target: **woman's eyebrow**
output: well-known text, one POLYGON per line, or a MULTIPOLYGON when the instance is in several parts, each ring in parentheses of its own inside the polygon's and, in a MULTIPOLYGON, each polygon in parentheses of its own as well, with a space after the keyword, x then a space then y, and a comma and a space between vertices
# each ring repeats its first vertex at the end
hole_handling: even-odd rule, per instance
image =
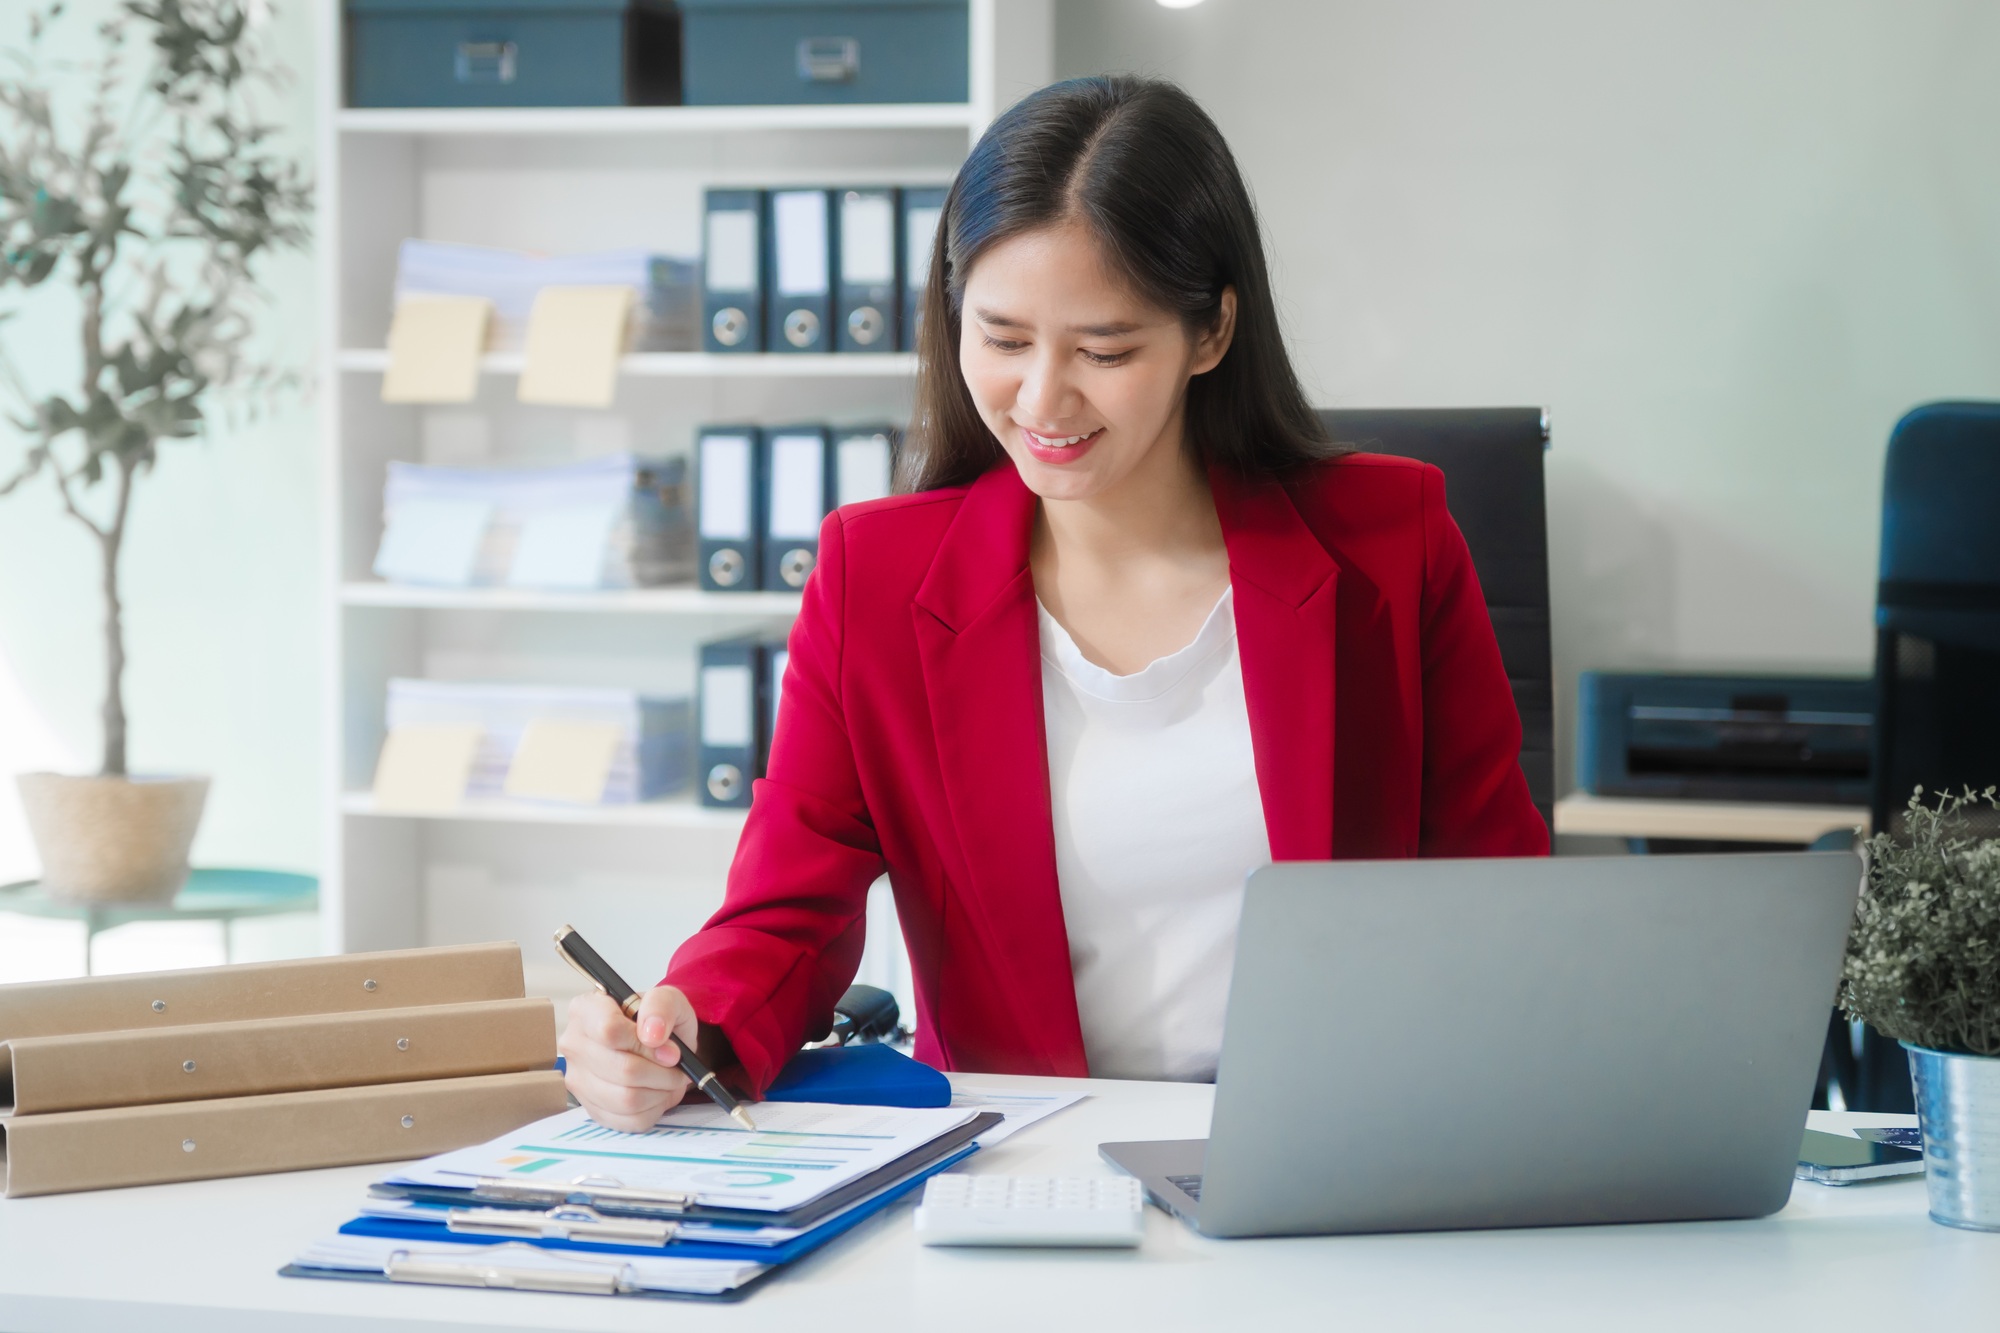
MULTIPOLYGON (((1093 337, 1119 337, 1136 331, 1145 326, 1134 322, 1119 321, 1110 323, 1068 326, 1066 332, 1093 337)), ((1008 314, 975 307, 972 314, 981 323, 1009 328, 1023 329, 1030 327, 1027 323, 1008 314)))
POLYGON ((1144 326, 1131 322, 1122 321, 1109 323, 1092 325, 1072 325, 1067 328, 1067 332, 1093 337, 1117 337, 1134 332, 1144 326))

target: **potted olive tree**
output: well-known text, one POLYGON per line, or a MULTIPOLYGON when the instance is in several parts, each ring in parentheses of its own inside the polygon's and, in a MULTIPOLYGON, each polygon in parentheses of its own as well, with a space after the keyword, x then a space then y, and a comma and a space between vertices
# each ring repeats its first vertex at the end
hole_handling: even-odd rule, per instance
POLYGON ((157 464, 163 443, 199 436, 223 393, 248 408, 296 379, 253 360, 248 349, 267 259, 307 241, 312 190, 303 168, 281 151, 253 99, 285 77, 259 46, 254 0, 122 0, 88 35, 70 33, 61 2, 29 15, 27 42, 0 71, 0 322, 0 388, 9 410, 0 426, 0 494, 38 490, 87 532, 102 564, 105 685, 101 763, 96 775, 23 774, 20 791, 50 893, 92 899, 170 899, 186 879, 188 852, 208 790, 206 777, 142 777, 129 772, 123 684, 126 652, 119 572, 136 486, 157 464), (30 327, 44 344, 58 327, 75 352, 75 372, 58 383, 31 374, 10 337, 30 327), (92 54, 69 59, 79 37, 92 54))
POLYGON ((1901 837, 1878 832, 1866 844, 1868 868, 1848 946, 1840 1000, 1846 1012, 1902 1043, 1909 1057, 1924 1142, 1931 1217, 1944 1224, 1982 1230, 2000 1230, 2000 838, 1978 836, 1979 826, 1992 827, 1985 807, 2000 808, 1993 789, 1926 801, 1920 788, 1909 803, 1901 837))

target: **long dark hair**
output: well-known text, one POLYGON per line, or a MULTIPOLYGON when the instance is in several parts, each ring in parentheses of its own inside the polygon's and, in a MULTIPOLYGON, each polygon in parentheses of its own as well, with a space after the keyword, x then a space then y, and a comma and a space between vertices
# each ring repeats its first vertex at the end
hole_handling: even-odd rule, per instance
POLYGON ((1073 220, 1090 228, 1118 273, 1144 298, 1178 315, 1191 332, 1214 327, 1225 286, 1237 291, 1233 342, 1217 367, 1189 381, 1183 439, 1199 466, 1220 465, 1245 477, 1280 477, 1343 450, 1330 442, 1303 393, 1284 347, 1253 207, 1230 149, 1212 120, 1188 94, 1169 81, 1098 75, 1050 85, 1015 104, 986 130, 956 175, 939 222, 922 304, 917 402, 904 476, 909 490, 967 484, 1006 457, 977 411, 960 372, 959 345, 965 280, 973 265, 991 246, 1022 233, 1073 220))

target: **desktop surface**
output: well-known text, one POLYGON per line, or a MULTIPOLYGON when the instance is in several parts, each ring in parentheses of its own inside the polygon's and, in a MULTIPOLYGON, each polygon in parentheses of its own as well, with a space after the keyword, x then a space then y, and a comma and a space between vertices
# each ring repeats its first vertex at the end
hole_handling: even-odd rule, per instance
MULTIPOLYGON (((1929 1222, 1921 1178, 1835 1188, 1799 1183, 1779 1214, 1750 1221, 1252 1240, 1209 1240, 1151 1208, 1143 1247, 1129 1251, 942 1250, 918 1245, 907 1200, 730 1306, 285 1279, 275 1269, 351 1216, 367 1184, 388 1171, 376 1166, 0 1201, 0 1327, 12 1333, 328 1331, 737 1329, 861 1333, 947 1328, 959 1333, 1037 1328, 1185 1330, 1270 1326, 1504 1330, 1755 1329, 1898 1326, 1915 1321, 1982 1327, 2000 1305, 2000 1236, 1954 1230, 1929 1222)), ((1209 1086, 977 1076, 983 1085, 1088 1088, 1090 1098, 974 1156, 966 1169, 1009 1174, 1101 1175, 1097 1144, 1112 1139, 1199 1137, 1208 1133, 1209 1086)), ((1911 1118, 1813 1113, 1814 1127, 1913 1122, 1911 1118)))

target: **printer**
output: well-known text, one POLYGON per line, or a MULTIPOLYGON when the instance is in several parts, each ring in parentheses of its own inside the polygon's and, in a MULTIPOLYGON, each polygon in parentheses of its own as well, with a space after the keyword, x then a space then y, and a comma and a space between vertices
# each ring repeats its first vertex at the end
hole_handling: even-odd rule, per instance
POLYGON ((1871 678, 1585 672, 1579 677, 1578 784, 1587 793, 1610 796, 1840 805, 1868 804, 1875 690, 1871 678))

